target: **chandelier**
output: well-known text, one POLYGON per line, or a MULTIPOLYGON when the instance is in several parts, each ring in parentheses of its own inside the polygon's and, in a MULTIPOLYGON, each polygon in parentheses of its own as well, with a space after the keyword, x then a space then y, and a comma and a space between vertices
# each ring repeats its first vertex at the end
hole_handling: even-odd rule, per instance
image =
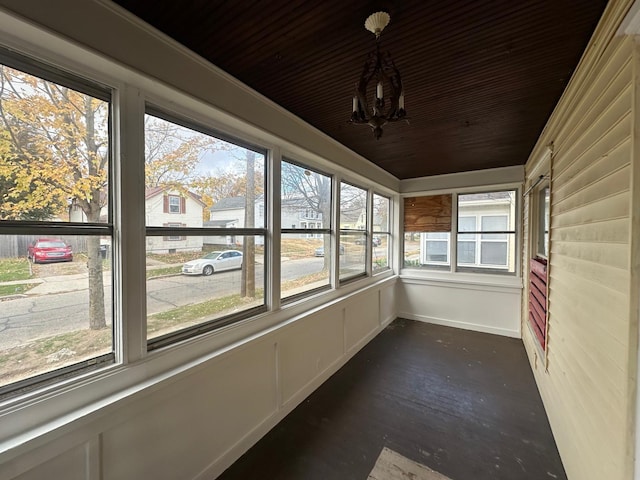
POLYGON ((365 22, 365 28, 376 35, 376 48, 367 56, 361 76, 356 86, 356 92, 353 98, 352 111, 350 122, 357 124, 366 124, 371 127, 375 138, 379 139, 383 132, 382 127, 388 123, 394 122, 406 118, 406 112, 404 108, 404 94, 400 74, 388 52, 381 54, 380 49, 380 37, 383 30, 389 23, 391 17, 385 12, 378 12, 369 16, 365 22), (371 87, 371 92, 372 105, 368 101, 368 89, 370 85, 376 85, 371 87), (389 92, 387 98, 383 97, 385 92, 389 92))

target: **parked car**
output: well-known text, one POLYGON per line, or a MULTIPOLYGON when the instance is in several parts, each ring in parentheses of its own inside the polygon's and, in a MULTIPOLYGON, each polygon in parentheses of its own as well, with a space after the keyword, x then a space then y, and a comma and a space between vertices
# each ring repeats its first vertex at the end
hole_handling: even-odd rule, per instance
POLYGON ((66 244, 63 240, 56 238, 40 238, 31 243, 28 247, 28 258, 34 263, 73 261, 73 254, 71 246, 66 244))
MULTIPOLYGON (((372 238, 372 244, 375 248, 375 246, 379 246, 382 242, 381 238, 379 236, 375 236, 373 237, 372 238)), ((362 237, 359 238, 355 240, 355 244, 359 245, 363 245, 366 244, 366 238, 362 237)))
POLYGON ((203 275, 208 276, 216 272, 241 268, 242 264, 243 256, 242 252, 235 250, 227 250, 223 251, 217 251, 211 252, 201 258, 187 262, 183 265, 182 273, 189 275, 203 275))
MULTIPOLYGON (((324 255, 324 246, 317 248, 314 253, 316 257, 323 257, 324 255)), ((340 245, 339 250, 341 255, 342 255, 346 252, 345 251, 344 245, 340 245)))

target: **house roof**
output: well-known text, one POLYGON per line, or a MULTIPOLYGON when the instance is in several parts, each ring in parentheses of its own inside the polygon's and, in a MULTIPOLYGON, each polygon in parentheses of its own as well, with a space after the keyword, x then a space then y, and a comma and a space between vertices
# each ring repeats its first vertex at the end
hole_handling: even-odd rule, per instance
POLYGON ((225 220, 211 220, 203 222, 203 226, 206 227, 218 227, 225 228, 231 223, 236 223, 240 220, 236 219, 227 219, 225 220))
POLYGON ((215 203, 211 208, 210 206, 210 211, 230 210, 235 209, 244 209, 246 204, 245 197, 241 196, 236 197, 229 197, 221 199, 215 203))
MULTIPOLYGON (((173 188, 160 186, 154 187, 145 189, 145 201, 156 196, 166 193, 175 192, 179 190, 173 188)), ((195 201, 199 203, 203 206, 207 206, 203 201, 201 196, 193 192, 187 190, 181 192, 184 193, 195 201)))

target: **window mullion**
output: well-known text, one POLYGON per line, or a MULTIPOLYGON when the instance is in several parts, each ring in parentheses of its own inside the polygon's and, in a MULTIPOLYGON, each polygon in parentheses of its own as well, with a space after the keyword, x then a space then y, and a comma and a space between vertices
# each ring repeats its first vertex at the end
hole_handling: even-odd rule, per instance
POLYGON ((145 179, 144 162, 122 162, 122 158, 139 159, 144 158, 144 102, 137 89, 128 87, 121 90, 117 96, 115 121, 116 125, 116 159, 115 163, 116 175, 115 187, 116 221, 115 251, 121 254, 114 256, 115 260, 114 269, 122 275, 114 275, 116 303, 116 319, 121 319, 116 324, 116 336, 122 361, 126 363, 134 362, 146 355, 146 302, 139 300, 146 298, 145 233, 141 225, 145 225, 145 179))
POLYGON ((452 207, 452 217, 451 232, 449 237, 451 241, 450 248, 450 271, 453 272, 457 271, 458 257, 457 253, 458 249, 458 194, 453 192, 452 207))
POLYGON ((268 185, 267 189, 269 194, 267 201, 270 206, 266 211, 271 213, 268 217, 268 240, 265 250, 266 259, 265 263, 268 267, 269 274, 266 289, 265 299, 270 310, 276 310, 280 308, 282 292, 281 289, 281 267, 282 239, 281 228, 282 230, 282 204, 281 200, 282 154, 279 147, 274 147, 268 156, 269 166, 268 171, 268 185))

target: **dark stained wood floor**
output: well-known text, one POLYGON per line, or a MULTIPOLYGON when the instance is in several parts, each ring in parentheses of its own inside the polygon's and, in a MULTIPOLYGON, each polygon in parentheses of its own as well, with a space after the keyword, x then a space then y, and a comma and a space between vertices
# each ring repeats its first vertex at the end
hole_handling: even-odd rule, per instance
POLYGON ((402 319, 397 319, 224 473, 218 478, 222 480, 262 479, 267 480, 366 480, 382 448, 387 447, 456 480, 562 480, 566 478, 521 340, 461 330, 402 319))

